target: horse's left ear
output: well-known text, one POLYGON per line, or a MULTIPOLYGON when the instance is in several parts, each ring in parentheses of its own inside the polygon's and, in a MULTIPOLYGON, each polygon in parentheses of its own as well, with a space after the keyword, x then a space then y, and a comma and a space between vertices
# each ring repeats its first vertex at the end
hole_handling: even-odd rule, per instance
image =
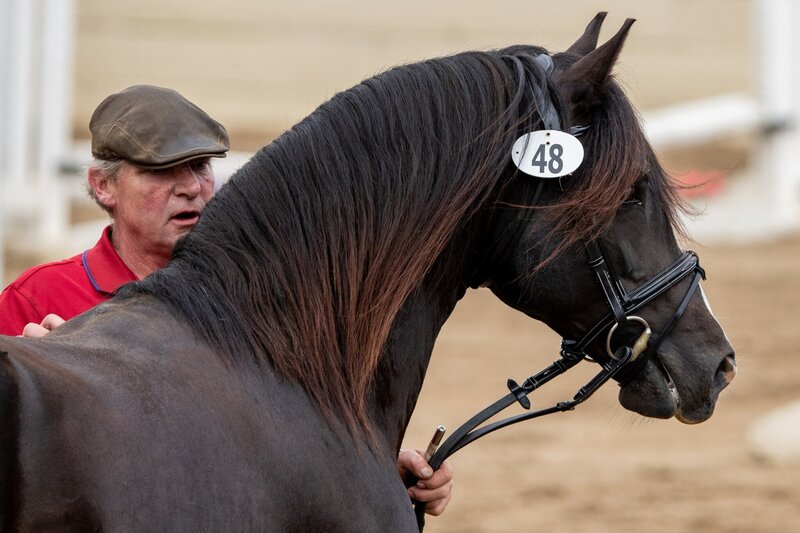
POLYGON ((590 22, 587 26, 583 35, 565 51, 568 53, 582 57, 594 50, 597 46, 598 39, 602 24, 608 12, 599 12, 590 22))
MULTIPOLYGON (((636 20, 628 18, 624 23, 619 31, 610 39, 599 47, 589 52, 564 71, 558 76, 562 89, 562 95, 568 104, 582 108, 586 105, 592 106, 597 100, 597 93, 605 84, 608 80, 612 69, 625 41, 631 26, 636 20)), ((579 115, 582 109, 576 109, 579 115)), ((597 17, 590 25, 596 21, 597 17)))

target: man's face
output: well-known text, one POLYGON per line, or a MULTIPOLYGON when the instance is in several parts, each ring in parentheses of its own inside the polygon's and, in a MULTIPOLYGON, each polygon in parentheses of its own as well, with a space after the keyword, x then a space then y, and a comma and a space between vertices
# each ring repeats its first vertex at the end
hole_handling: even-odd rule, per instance
POLYGON ((201 212, 214 193, 215 181, 209 158, 202 158, 162 170, 148 170, 126 163, 119 170, 115 181, 109 186, 114 222, 114 240, 121 238, 144 254, 170 256, 177 239, 184 235, 197 223, 201 212))

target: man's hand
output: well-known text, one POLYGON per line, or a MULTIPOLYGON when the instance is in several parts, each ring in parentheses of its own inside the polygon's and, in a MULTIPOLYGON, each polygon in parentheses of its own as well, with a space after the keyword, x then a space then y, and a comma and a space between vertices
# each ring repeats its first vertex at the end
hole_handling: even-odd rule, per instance
POLYGON ((60 316, 53 314, 47 314, 40 324, 32 323, 28 323, 23 330, 22 337, 27 337, 36 338, 44 336, 54 329, 66 322, 60 316))
POLYGON ((424 459, 422 450, 400 450, 397 461, 397 469, 401 478, 409 489, 408 492, 410 497, 418 501, 426 502, 426 514, 437 516, 443 513, 451 498, 453 485, 452 478, 452 471, 446 460, 435 473, 424 459))

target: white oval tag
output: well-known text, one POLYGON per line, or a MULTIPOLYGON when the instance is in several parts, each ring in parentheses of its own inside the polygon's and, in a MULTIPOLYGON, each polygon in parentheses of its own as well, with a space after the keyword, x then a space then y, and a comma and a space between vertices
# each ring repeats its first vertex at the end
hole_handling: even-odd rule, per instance
POLYGON ((557 178, 574 172, 581 165, 584 155, 584 149, 579 140, 571 134, 557 130, 539 130, 521 136, 514 143, 511 156, 514 163, 521 171, 529 175, 544 178, 557 178))

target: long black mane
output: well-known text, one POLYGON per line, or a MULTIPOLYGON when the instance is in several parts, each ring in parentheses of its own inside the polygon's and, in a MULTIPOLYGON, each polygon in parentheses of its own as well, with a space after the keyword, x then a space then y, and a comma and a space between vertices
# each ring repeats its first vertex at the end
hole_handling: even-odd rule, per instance
MULTIPOLYGON (((271 365, 280 375, 300 383, 323 410, 343 416, 350 427, 367 424, 364 398, 394 318, 411 291, 417 287, 455 233, 511 179, 510 147, 519 134, 539 126, 538 114, 531 102, 532 86, 550 93, 564 124, 567 120, 554 83, 530 58, 546 51, 531 46, 487 52, 470 52, 392 69, 337 95, 253 157, 210 202, 196 228, 176 247, 171 264, 122 292, 126 295, 148 292, 175 308, 197 332, 234 361, 243 355, 271 365)), ((647 163, 648 147, 632 109, 622 94, 611 91, 607 105, 587 136, 589 158, 616 167, 598 180, 583 179, 551 213, 560 232, 574 233, 573 242, 610 224, 609 196, 620 203, 647 163), (596 206, 588 227, 572 219, 572 208, 591 209, 596 206), (586 195, 603 190, 599 203, 586 195)), ((669 186, 663 185, 665 202, 672 206, 669 186)))

